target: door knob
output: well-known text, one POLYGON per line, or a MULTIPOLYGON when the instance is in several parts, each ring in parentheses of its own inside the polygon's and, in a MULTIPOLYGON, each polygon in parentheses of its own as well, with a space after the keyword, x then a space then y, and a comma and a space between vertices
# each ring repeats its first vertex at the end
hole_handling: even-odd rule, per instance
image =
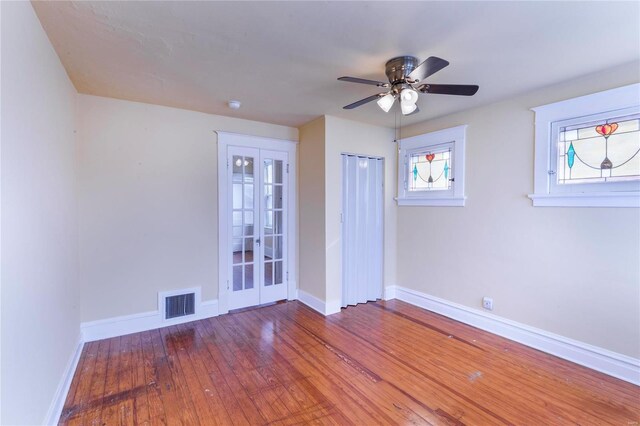
POLYGON ((260 238, 259 238, 255 240, 255 243, 259 246, 261 242, 260 238))

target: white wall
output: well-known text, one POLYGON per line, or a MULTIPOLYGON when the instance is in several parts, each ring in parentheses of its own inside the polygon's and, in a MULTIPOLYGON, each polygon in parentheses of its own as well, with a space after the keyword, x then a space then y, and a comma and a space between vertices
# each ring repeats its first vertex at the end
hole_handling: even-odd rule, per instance
POLYGON ((299 131, 293 128, 152 105, 79 94, 80 152, 80 280, 82 292, 82 322, 157 310, 157 291, 201 286, 203 300, 217 299, 218 277, 217 202, 217 130, 297 141, 299 131))
MULTIPOLYGON (((640 358, 640 214, 638 209, 610 208, 534 208, 526 195, 533 192, 534 115, 532 107, 637 82, 640 68, 637 62, 605 72, 533 92, 502 102, 413 125, 403 129, 403 135, 407 137, 467 123, 466 182, 467 202, 464 208, 400 207, 398 213, 398 285, 417 290, 480 310, 482 296, 494 297, 494 314, 633 357, 640 358)), ((436 103, 439 97, 433 94, 428 100, 436 103)))
POLYGON ((1 425, 39 424, 44 421, 66 367, 77 346, 79 335, 79 301, 77 279, 77 213, 75 121, 75 107, 76 93, 46 36, 29 2, 2 2, 1 32, 2 67, 1 86, 2 122, 1 137, 2 235, 1 239, 2 267, 1 341, 3 350, 1 364, 2 410, 1 425))

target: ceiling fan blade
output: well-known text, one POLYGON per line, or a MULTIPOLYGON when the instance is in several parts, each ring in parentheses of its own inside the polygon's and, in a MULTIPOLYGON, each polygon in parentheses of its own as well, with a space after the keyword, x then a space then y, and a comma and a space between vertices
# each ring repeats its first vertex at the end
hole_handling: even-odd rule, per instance
POLYGON ((343 109, 353 109, 367 103, 380 98, 381 97, 386 95, 386 93, 379 93, 360 100, 358 101, 343 107, 343 109))
POLYGON ((464 85, 442 84, 424 84, 417 88, 420 92, 424 93, 441 94, 450 95, 473 96, 478 90, 480 86, 474 85, 464 85))
POLYGON ((356 83, 372 85, 379 87, 389 87, 389 83, 387 83, 365 79, 345 76, 337 79, 340 81, 352 82, 356 83))
POLYGON ((434 74, 449 65, 449 62, 443 59, 433 56, 428 58, 419 65, 409 74, 409 78, 415 81, 420 81, 434 74))

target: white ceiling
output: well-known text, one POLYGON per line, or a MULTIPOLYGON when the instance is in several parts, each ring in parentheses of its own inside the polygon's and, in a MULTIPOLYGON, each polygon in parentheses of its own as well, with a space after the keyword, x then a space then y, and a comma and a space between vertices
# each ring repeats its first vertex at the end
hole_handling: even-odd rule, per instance
POLYGON ((428 56, 440 56, 452 64, 427 80, 432 83, 479 84, 481 89, 473 98, 421 94, 419 114, 401 119, 403 125, 492 102, 509 96, 640 59, 640 2, 157 2, 33 2, 38 15, 78 92, 131 100, 298 127, 322 113, 390 127, 394 126, 395 113, 384 114, 374 102, 352 111, 340 107, 377 92, 377 87, 336 81, 337 77, 347 75, 386 81, 383 64, 393 56, 413 55, 422 60, 428 56), (225 105, 230 98, 242 101, 242 108, 236 112, 225 105))

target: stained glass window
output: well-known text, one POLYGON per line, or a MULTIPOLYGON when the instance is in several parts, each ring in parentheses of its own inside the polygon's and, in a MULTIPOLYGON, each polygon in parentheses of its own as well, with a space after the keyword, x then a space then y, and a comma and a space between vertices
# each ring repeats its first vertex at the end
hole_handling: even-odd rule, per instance
POLYGON ((560 125, 558 134, 557 179, 559 185, 617 182, 640 180, 640 114, 634 114, 623 116, 612 116, 605 119, 585 121, 565 126, 560 125))
POLYGON ((436 147, 432 150, 417 152, 410 154, 409 165, 408 187, 409 191, 430 191, 447 190, 451 189, 452 183, 452 156, 451 145, 436 147))
POLYGON ((640 97, 640 83, 628 85, 532 108, 535 113, 535 131, 534 194, 529 194, 534 206, 555 207, 640 207, 640 97))
POLYGON ((399 206, 454 206, 463 207, 465 203, 464 186, 466 124, 454 127, 443 129, 406 138, 398 141, 398 193, 397 201, 399 206))

